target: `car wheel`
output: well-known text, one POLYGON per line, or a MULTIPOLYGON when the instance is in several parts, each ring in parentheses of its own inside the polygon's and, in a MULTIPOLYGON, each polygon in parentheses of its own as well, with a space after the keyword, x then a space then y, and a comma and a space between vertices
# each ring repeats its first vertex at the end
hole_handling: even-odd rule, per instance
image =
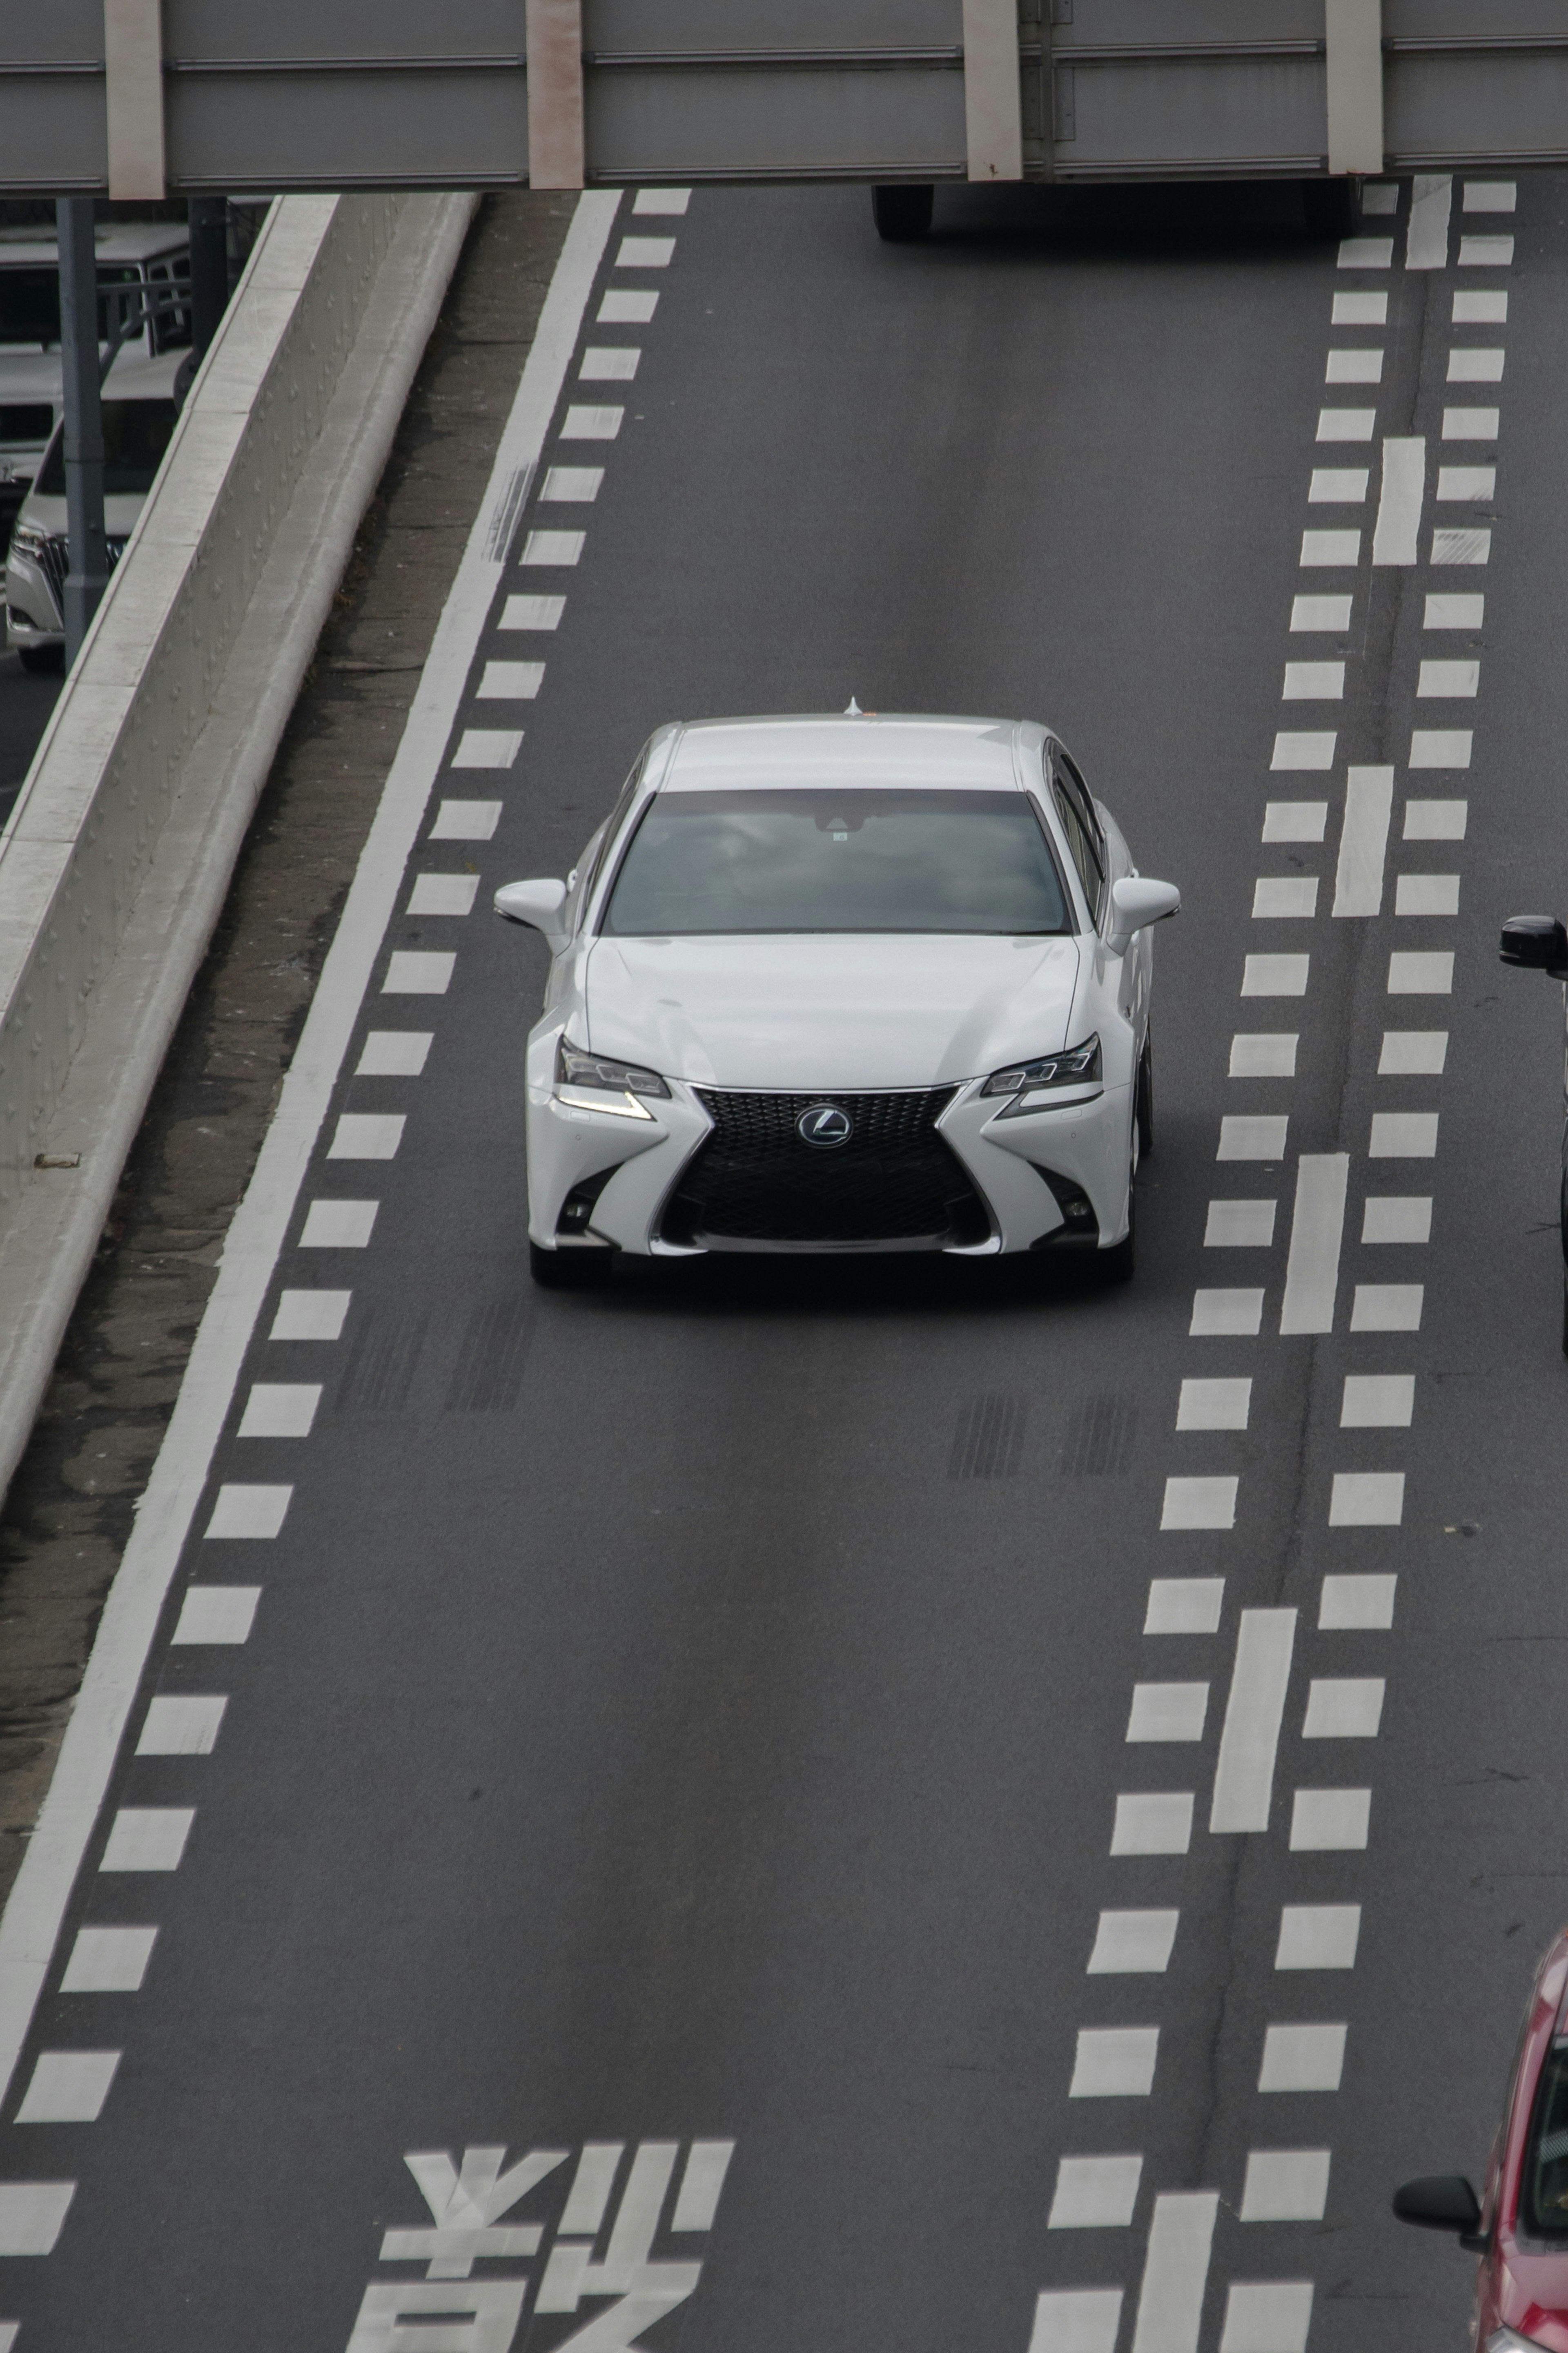
POLYGON ((64 655, 63 646, 27 647, 23 645, 17 649, 20 662, 23 670, 32 674, 46 674, 58 673, 63 670, 64 655))
POLYGON ((886 242, 917 242, 926 236, 931 225, 934 190, 931 183, 877 185, 871 190, 873 216, 878 234, 886 242))
POLYGON ((602 1261, 601 1252, 584 1249, 551 1250, 541 1247, 531 1240, 529 1245, 530 1269, 532 1280, 542 1288, 563 1290, 582 1290, 592 1286, 597 1277, 602 1261))
POLYGON ((1138 1133, 1138 1148, 1140 1160, 1152 1153, 1154 1146, 1153 1092, 1151 1034, 1147 1034, 1137 1073, 1135 1107, 1138 1133))

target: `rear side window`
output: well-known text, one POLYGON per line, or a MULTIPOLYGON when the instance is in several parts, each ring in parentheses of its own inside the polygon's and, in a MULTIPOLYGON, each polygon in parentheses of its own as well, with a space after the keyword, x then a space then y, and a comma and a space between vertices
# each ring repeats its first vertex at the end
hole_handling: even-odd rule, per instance
POLYGON ((1058 747, 1052 758, 1052 784, 1055 804, 1091 913, 1098 923, 1104 885, 1104 842, 1088 792, 1075 768, 1058 747))
POLYGON ((1547 2052, 1538 2085, 1521 2186, 1519 2219, 1520 2229, 1529 2237, 1568 2241, 1568 2042, 1558 2042, 1547 2052))

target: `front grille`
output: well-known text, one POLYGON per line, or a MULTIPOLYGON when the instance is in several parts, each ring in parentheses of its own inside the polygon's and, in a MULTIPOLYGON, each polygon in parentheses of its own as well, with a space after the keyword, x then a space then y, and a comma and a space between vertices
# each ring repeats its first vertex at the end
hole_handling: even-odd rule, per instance
MULTIPOLYGON (((67 535, 60 533, 50 535, 37 558, 63 625, 64 588, 68 567, 68 551, 67 535)), ((107 536, 105 543, 108 573, 112 574, 127 544, 127 535, 107 536)))
POLYGON ((910 1093, 744 1093, 699 1088, 693 1090, 715 1124, 666 1206, 660 1233, 672 1243, 717 1249, 936 1249, 981 1243, 991 1232, 986 1208, 935 1124, 957 1091, 949 1087, 910 1093), (797 1132, 802 1113, 824 1103, 839 1106, 853 1123, 847 1141, 831 1147, 808 1145, 797 1132))

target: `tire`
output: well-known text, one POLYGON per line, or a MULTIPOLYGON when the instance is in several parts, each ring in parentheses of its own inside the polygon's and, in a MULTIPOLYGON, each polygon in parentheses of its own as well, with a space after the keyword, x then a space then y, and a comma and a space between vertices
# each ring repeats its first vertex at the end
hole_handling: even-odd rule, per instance
POLYGON ((1308 180, 1301 183, 1303 208, 1309 236, 1314 238, 1337 238, 1356 233, 1362 224, 1360 179, 1341 176, 1308 180))
POLYGON ((900 243, 921 241, 931 229, 933 207, 933 186, 930 184, 901 184, 873 186, 871 193, 873 217, 879 236, 885 241, 900 243))
POLYGON ((1152 1053, 1152 1034, 1146 1034, 1144 1048, 1139 1062, 1136 1083, 1135 1103, 1140 1162, 1151 1155, 1154 1147, 1154 1111, 1152 1053))
POLYGON ((19 659, 23 670, 31 674, 57 674, 64 670, 64 648, 57 645, 38 647, 21 646, 17 649, 19 659))
POLYGON ((1136 1257, 1136 1193, 1132 1174, 1130 1166, 1127 1234, 1121 1241, 1100 1253, 1100 1265, 1103 1280, 1110 1287, 1128 1283, 1134 1274, 1136 1257))
POLYGON ((596 1250, 573 1249, 564 1250, 545 1249, 529 1240, 530 1272, 534 1282, 545 1289, 578 1291, 592 1287, 597 1278, 603 1254, 596 1250))

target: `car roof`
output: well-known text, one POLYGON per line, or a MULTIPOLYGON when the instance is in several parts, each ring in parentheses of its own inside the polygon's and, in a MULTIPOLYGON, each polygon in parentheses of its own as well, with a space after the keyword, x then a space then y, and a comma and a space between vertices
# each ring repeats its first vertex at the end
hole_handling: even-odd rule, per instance
MULTIPOLYGON (((139 262, 188 248, 189 227, 181 222, 99 224, 95 229, 95 252, 99 262, 139 262)), ((58 267, 58 238, 54 232, 42 226, 0 229, 0 267, 58 267)))
POLYGON ((1044 731, 1028 723, 993 719, 872 713, 773 716, 689 723, 682 728, 660 782, 660 790, 765 789, 784 786, 1020 789, 1014 748, 1020 738, 1043 743, 1044 731))

